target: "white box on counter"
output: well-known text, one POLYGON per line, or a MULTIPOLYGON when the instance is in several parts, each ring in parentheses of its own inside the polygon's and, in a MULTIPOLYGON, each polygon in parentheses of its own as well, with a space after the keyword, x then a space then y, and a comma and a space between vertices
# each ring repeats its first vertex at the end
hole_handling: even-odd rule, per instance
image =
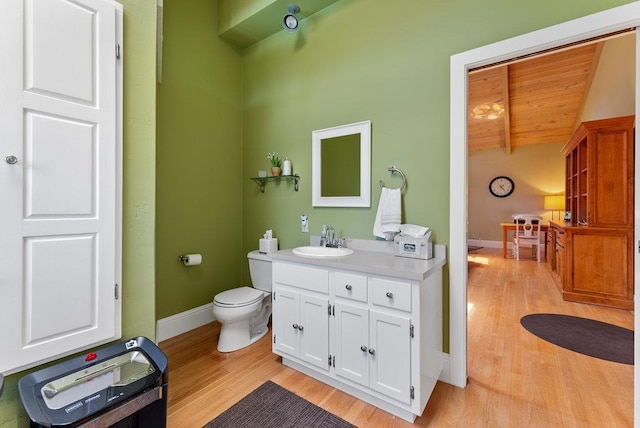
POLYGON ((430 237, 430 232, 427 236, 416 238, 414 237, 397 235, 394 239, 394 256, 422 259, 429 259, 433 258, 433 246, 430 237))
POLYGON ((278 251, 278 239, 276 238, 271 238, 267 239, 263 238, 259 240, 259 252, 262 253, 269 253, 278 251))

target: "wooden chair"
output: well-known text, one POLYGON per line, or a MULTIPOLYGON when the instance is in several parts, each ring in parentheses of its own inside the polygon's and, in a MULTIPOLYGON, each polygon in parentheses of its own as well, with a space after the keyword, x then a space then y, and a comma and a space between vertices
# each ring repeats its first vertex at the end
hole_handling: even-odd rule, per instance
POLYGON ((519 261, 521 248, 531 248, 535 247, 536 251, 536 256, 537 262, 540 262, 540 247, 544 244, 540 231, 540 223, 543 217, 538 215, 526 214, 518 214, 513 216, 516 225, 516 229, 513 240, 513 253, 515 258, 519 261))

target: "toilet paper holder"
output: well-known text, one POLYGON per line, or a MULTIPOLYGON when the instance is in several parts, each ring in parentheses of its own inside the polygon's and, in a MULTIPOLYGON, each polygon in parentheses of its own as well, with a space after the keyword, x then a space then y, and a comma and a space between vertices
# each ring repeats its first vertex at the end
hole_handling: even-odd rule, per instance
POLYGON ((186 266, 197 266, 201 264, 202 262, 202 255, 197 253, 192 253, 194 254, 182 254, 178 257, 181 262, 186 266))

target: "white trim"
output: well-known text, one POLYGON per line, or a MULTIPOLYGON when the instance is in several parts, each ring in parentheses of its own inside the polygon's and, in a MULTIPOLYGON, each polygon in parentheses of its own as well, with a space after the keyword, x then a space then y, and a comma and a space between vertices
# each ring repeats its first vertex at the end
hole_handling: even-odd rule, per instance
POLYGON ((451 384, 451 372, 450 359, 450 355, 445 353, 442 353, 442 370, 440 375, 439 378, 440 381, 451 384))
POLYGON ((163 6, 163 0, 157 0, 157 14, 156 21, 157 19, 156 44, 156 53, 157 71, 156 69, 157 77, 157 83, 162 83, 163 47, 163 23, 164 19, 163 6))
POLYGON ((371 121, 365 121, 348 124, 312 131, 312 207, 370 207, 371 203, 371 121), (323 140, 332 138, 349 136, 359 134, 360 138, 360 192, 358 196, 336 196, 334 197, 322 196, 322 152, 323 140))
MULTIPOLYGON (((467 379, 467 315, 466 311, 467 297, 467 167, 467 73, 469 69, 571 43, 640 25, 640 2, 635 2, 598 13, 458 54, 451 57, 450 78, 451 91, 450 128, 450 255, 449 263, 450 281, 450 349, 451 383, 456 386, 465 387, 467 379)), ((640 382, 636 381, 634 385, 635 397, 634 405, 636 425, 640 425, 640 402, 638 386, 640 382)), ((635 379, 638 380, 638 354, 636 352, 635 379)), ((636 106, 639 102, 638 86, 636 86, 636 106)), ((636 169, 636 182, 640 172, 636 169)), ((639 71, 636 65, 636 82, 639 71)), ((636 315, 640 308, 636 306, 636 315)))
MULTIPOLYGON (((502 248, 502 241, 496 241, 480 240, 468 239, 467 241, 467 245, 470 246, 474 246, 486 248, 502 248)), ((512 242, 508 241, 507 244, 507 249, 511 249, 512 242)))
POLYGON ((163 341, 209 323, 213 322, 215 318, 212 311, 213 303, 209 303, 159 320, 157 321, 156 332, 156 343, 163 341))

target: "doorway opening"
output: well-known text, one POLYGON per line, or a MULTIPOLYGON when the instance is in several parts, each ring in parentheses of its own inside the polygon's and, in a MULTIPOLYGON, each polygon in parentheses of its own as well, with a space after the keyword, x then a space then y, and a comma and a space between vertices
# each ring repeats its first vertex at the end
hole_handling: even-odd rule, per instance
MULTIPOLYGON (((640 25, 640 3, 636 2, 561 24, 511 39, 455 55, 451 59, 450 183, 450 258, 449 262, 450 280, 450 361, 449 381, 454 385, 462 387, 466 386, 467 372, 466 314, 467 310, 466 288, 467 282, 467 139, 467 79, 469 70, 530 54, 623 30, 640 25)), ((638 111, 638 44, 636 35, 636 83, 635 110, 638 111)), ((635 210, 636 225, 640 214, 638 187, 636 185, 635 210)), ((639 397, 637 368, 634 375, 635 396, 639 397)), ((635 275, 638 276, 638 254, 634 257, 635 275)), ((638 229, 634 228, 634 240, 638 241, 638 229)), ((635 324, 638 325, 638 310, 635 310, 635 324)), ((638 402, 636 398, 635 414, 638 419, 638 402)), ((636 167, 635 172, 638 181, 640 168, 636 167)), ((634 277, 634 284, 639 281, 634 277)))

